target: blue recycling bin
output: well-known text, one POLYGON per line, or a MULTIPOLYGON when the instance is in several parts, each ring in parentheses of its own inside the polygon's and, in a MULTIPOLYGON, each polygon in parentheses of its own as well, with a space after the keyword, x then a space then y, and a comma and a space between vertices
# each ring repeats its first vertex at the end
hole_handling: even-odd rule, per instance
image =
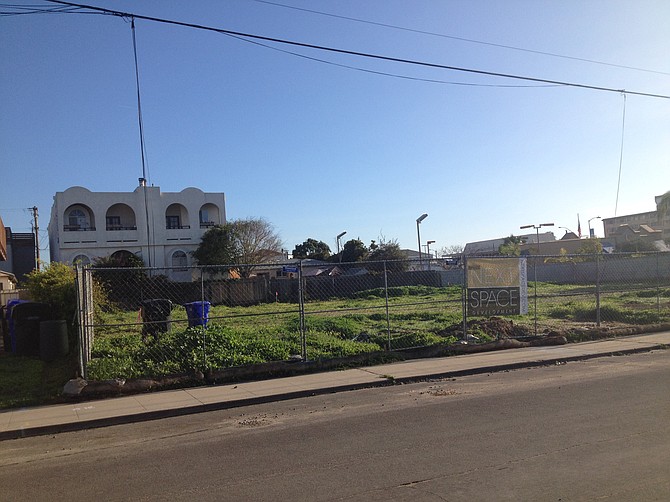
POLYGON ((12 316, 12 311, 15 306, 24 303, 29 303, 28 300, 13 299, 8 301, 5 310, 5 316, 7 325, 6 328, 6 336, 4 339, 5 352, 9 352, 16 353, 16 340, 14 319, 12 316))
POLYGON ((186 310, 188 321, 188 327, 207 326, 209 310, 211 303, 207 301, 199 301, 183 304, 186 310))

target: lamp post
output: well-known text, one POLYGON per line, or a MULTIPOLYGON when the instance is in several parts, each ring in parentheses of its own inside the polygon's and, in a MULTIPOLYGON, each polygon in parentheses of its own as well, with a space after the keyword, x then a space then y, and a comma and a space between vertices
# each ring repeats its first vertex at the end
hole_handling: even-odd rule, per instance
POLYGON ((557 228, 566 230, 566 235, 569 231, 571 233, 575 233, 572 230, 566 227, 562 227, 562 226, 557 228))
POLYGON ((554 223, 543 223, 538 225, 526 225, 519 227, 522 229, 532 228, 536 229, 537 247, 537 252, 535 260, 534 269, 534 312, 535 335, 537 335, 537 257, 540 253, 539 236, 539 228, 544 227, 554 226, 554 223))
POLYGON ((340 239, 348 232, 344 231, 343 231, 336 236, 337 250, 338 256, 339 254, 339 260, 341 264, 342 258, 342 257, 340 253, 341 250, 340 239))
POLYGON ((430 245, 435 243, 435 241, 433 240, 428 240, 426 244, 426 250, 427 248, 426 254, 428 255, 429 259, 433 257, 432 256, 430 252, 430 245))
POLYGON ((418 247, 420 268, 422 269, 422 263, 421 246, 420 229, 420 225, 423 220, 428 217, 428 213, 424 213, 416 219, 417 231, 418 247))
POLYGON ((539 236, 539 230, 541 227, 545 227, 554 226, 554 223, 542 223, 538 225, 525 225, 520 227, 520 229, 523 229, 532 228, 536 229, 536 234, 537 254, 539 255, 540 251, 539 236))
POLYGON ((600 219, 600 216, 598 216, 588 219, 589 237, 589 238, 593 238, 594 236, 593 229, 592 231, 591 225, 591 221, 595 219, 600 219))
POLYGON ((426 253, 428 257, 428 270, 431 270, 431 262, 432 256, 430 252, 430 245, 435 243, 435 241, 433 240, 428 240, 426 243, 426 253))

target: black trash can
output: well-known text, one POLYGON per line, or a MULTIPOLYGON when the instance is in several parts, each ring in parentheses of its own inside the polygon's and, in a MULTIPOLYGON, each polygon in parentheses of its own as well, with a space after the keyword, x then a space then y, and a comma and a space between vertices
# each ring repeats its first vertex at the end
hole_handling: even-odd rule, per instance
POLYGON ((142 339, 146 342, 148 337, 150 336, 157 340, 159 334, 169 331, 171 318, 172 302, 167 299, 149 299, 141 302, 141 308, 143 324, 142 331, 142 339))
POLYGON ((13 323, 14 338, 13 343, 16 355, 31 356, 40 356, 40 322, 54 319, 50 305, 36 302, 25 302, 13 306, 11 313, 11 319, 13 323))
POLYGON ((40 359, 49 362, 65 356, 69 351, 69 345, 67 325, 66 320, 49 320, 40 322, 40 338, 39 342, 40 359))

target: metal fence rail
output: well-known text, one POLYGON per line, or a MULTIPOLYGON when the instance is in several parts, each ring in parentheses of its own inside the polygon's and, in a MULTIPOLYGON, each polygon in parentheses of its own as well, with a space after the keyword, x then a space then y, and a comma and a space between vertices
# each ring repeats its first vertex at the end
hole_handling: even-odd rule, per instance
MULTIPOLYGON (((639 254, 535 256, 513 258, 491 257, 488 266, 520 268, 528 308, 526 312, 489 309, 484 312, 503 312, 484 316, 472 305, 475 258, 345 263, 317 263, 310 261, 239 266, 123 269, 79 267, 77 274, 81 373, 91 379, 147 377, 197 371, 206 371, 271 361, 337 358, 369 352, 392 351, 465 341, 473 343, 508 337, 519 338, 594 327, 625 326, 670 322, 670 253, 639 254), (240 278, 240 271, 251 272, 252 277, 240 278)), ((517 295, 497 285, 491 286, 486 301, 517 295)))

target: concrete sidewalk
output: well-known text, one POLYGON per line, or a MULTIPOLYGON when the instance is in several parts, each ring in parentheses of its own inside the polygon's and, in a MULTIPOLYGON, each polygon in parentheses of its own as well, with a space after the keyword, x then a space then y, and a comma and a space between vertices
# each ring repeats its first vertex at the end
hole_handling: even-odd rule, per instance
POLYGON ((609 355, 639 352, 670 346, 670 331, 598 341, 546 347, 533 347, 447 357, 411 360, 389 364, 235 384, 199 387, 142 394, 99 400, 0 411, 0 440, 55 433, 217 410, 334 392, 433 378, 443 378, 577 360, 609 355))

